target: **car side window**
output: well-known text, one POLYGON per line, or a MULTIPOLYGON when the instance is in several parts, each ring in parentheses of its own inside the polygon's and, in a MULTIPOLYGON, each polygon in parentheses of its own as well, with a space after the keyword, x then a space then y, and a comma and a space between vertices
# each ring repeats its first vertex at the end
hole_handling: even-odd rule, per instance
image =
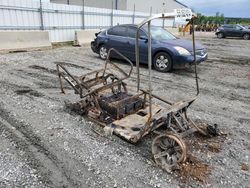
POLYGON ((238 30, 241 30, 241 27, 240 26, 236 26, 237 31, 238 30))
POLYGON ((109 29, 107 33, 110 35, 121 36, 127 36, 127 30, 126 26, 118 26, 114 27, 110 29, 109 29))
MULTIPOLYGON (((128 37, 132 38, 136 38, 136 34, 137 30, 135 27, 129 26, 128 29, 128 37)), ((141 30, 140 29, 139 34, 140 38, 142 36, 146 36, 144 37, 148 36, 144 33, 146 32, 144 32, 141 30)))

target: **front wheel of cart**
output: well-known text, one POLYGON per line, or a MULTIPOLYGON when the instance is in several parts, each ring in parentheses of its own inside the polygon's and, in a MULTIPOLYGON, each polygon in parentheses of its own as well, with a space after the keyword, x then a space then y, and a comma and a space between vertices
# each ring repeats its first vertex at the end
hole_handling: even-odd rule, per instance
POLYGON ((187 153, 186 148, 186 146, 184 142, 181 138, 176 135, 172 134, 167 134, 169 135, 160 135, 156 137, 153 141, 152 146, 152 153, 155 161, 157 165, 161 166, 160 167, 170 173, 173 168, 174 167, 180 163, 185 162, 187 153))

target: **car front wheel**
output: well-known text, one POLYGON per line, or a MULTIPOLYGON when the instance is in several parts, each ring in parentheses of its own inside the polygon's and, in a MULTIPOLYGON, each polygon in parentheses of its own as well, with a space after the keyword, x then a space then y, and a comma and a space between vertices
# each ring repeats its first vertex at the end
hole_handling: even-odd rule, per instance
POLYGON ((99 48, 99 55, 102 60, 106 60, 107 59, 108 51, 107 47, 105 45, 101 45, 99 48))
POLYGON ((248 40, 249 40, 250 36, 249 34, 244 34, 243 37, 243 39, 248 40))
POLYGON ((164 52, 159 52, 159 54, 158 52, 154 58, 153 62, 154 68, 158 71, 163 72, 167 72, 171 71, 172 67, 172 60, 169 54, 168 54, 164 52))

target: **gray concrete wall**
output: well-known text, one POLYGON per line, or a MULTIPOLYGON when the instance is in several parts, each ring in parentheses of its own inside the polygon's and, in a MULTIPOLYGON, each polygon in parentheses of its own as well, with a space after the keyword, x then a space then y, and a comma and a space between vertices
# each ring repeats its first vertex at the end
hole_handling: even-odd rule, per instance
MULTIPOLYGON (((112 5, 112 0, 85 0, 85 6, 94 7, 102 8, 106 8, 111 9, 112 5)), ((67 4, 69 2, 70 5, 81 5, 83 4, 83 0, 50 0, 51 3, 56 3, 67 4)), ((114 5, 114 9, 125 10, 127 9, 127 0, 113 0, 114 5), (117 1, 117 5, 116 3, 117 1)))
POLYGON ((51 44, 49 40, 49 33, 46 31, 0 31, 0 42, 1 40, 0 47, 0 53, 5 52, 17 51, 24 50, 32 50, 45 49, 49 49, 51 48, 51 44))
POLYGON ((134 5, 135 3, 136 11, 144 12, 148 12, 150 11, 150 7, 152 7, 152 12, 155 13, 160 13, 165 11, 166 12, 173 12, 173 9, 184 8, 186 8, 185 7, 178 3, 173 0, 127 0, 127 10, 131 10, 132 11, 134 7, 134 5), (164 6, 163 4, 164 2, 164 6))

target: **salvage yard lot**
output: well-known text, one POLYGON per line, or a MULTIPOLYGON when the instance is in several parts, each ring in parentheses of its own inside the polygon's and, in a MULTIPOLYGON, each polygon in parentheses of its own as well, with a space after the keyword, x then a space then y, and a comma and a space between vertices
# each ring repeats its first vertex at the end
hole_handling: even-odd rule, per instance
MULTIPOLYGON (((196 148, 191 154, 195 156, 203 163, 208 164, 211 169, 211 174, 204 183, 190 179, 184 175, 180 177, 178 173, 168 174, 157 167, 152 161, 151 148, 152 139, 150 135, 137 145, 133 145, 115 136, 108 137, 104 136, 101 128, 97 125, 88 121, 88 119, 70 111, 64 105, 65 100, 76 101, 76 97, 71 90, 65 95, 61 94, 54 61, 62 61, 70 64, 74 74, 83 74, 92 70, 100 69, 105 63, 88 48, 66 47, 45 51, 6 54, 0 56, 0 187, 9 187, 21 186, 33 187, 93 187, 176 187, 187 184, 197 187, 205 185, 215 187, 247 187, 249 182, 250 140, 250 41, 234 39, 220 39, 204 37, 198 39, 208 48, 209 58, 206 62, 198 66, 200 86, 200 96, 189 109, 189 115, 192 119, 218 125, 227 135, 225 139, 219 138, 207 139, 203 142, 190 144, 189 149, 196 148), (216 151, 209 149, 212 143, 220 146, 216 151)), ((175 70, 171 73, 160 73, 153 70, 153 92, 166 99, 177 100, 195 93, 195 86, 194 73, 192 69, 185 70, 175 70)), ((142 85, 147 88, 147 70, 145 66, 141 66, 142 85)), ((128 83, 134 91, 136 76, 135 69, 128 83)), ((128 66, 119 61, 119 65, 128 70, 128 66)))

